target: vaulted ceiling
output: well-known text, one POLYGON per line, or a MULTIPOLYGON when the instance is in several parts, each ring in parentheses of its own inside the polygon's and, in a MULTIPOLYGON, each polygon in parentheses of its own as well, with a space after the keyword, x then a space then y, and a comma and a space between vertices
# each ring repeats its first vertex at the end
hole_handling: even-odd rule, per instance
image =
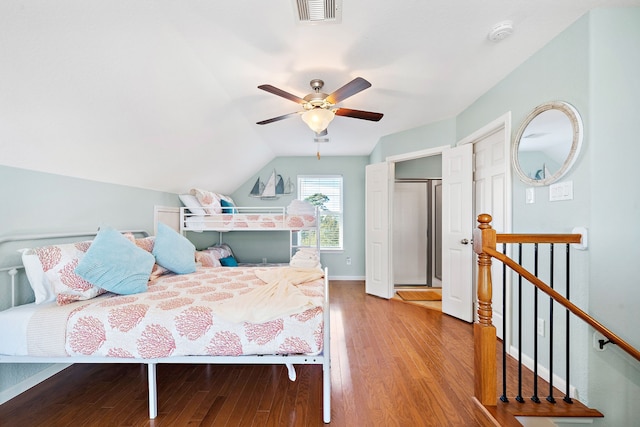
POLYGON ((312 92, 308 82, 317 77, 325 82, 324 92, 329 93, 360 75, 373 86, 341 102, 341 107, 385 113, 379 123, 337 116, 328 127, 329 142, 322 144, 322 155, 368 155, 382 136, 455 116, 592 7, 640 5, 640 0, 452 0, 444 2, 413 0, 341 0, 342 22, 312 25, 298 23, 293 0, 252 1, 186 0, 134 0, 96 1, 0 0, 0 164, 114 183, 178 193, 195 186, 229 194, 276 156, 315 156, 314 135, 298 116, 259 127, 258 121, 301 110, 298 104, 256 88, 267 83, 300 97, 312 92), (513 35, 496 44, 486 37, 494 25, 506 20, 513 21, 513 35))

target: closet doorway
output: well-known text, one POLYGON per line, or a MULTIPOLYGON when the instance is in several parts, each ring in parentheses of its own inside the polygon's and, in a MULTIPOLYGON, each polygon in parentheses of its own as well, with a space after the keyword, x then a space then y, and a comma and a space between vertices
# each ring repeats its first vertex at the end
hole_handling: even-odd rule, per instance
POLYGON ((441 222, 441 179, 431 179, 401 178, 396 180, 394 184, 393 219, 393 270, 395 286, 406 286, 441 287, 442 261, 441 257, 442 249, 441 222))

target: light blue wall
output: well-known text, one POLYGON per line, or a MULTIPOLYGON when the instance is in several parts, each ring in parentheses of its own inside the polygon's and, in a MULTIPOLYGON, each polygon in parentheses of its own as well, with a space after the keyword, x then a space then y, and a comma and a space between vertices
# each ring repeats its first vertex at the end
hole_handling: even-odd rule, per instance
MULTIPOLYGON (((590 202, 590 291, 589 312, 636 347, 640 348, 640 248, 640 190, 634 178, 640 153, 640 42, 640 8, 629 9, 599 10, 590 15, 590 76, 589 89, 591 97, 589 130, 591 137, 589 164, 591 197, 590 202)), ((607 351, 599 352, 589 349, 589 399, 603 408, 607 417, 600 425, 638 425, 640 418, 640 362, 632 360, 614 346, 609 345, 607 351)))
POLYGON ((407 153, 440 146, 453 145, 456 141, 456 123, 454 118, 424 125, 418 127, 382 137, 370 155, 369 160, 370 163, 378 163, 383 161, 389 156, 407 153))
MULTIPOLYGON (((3 166, 0 166, 0 238, 15 235, 67 232, 86 232, 96 230, 101 224, 110 225, 119 229, 143 229, 153 234, 154 205, 167 206, 179 206, 179 201, 176 195, 154 191, 79 179, 3 166)), ((0 364, 0 393, 50 365, 14 365, 0 364)), ((9 243, 0 246, 0 268, 21 264, 17 249, 31 246, 42 245, 44 241, 31 242, 9 243)), ((0 309, 7 308, 11 299, 8 275, 2 271, 0 275, 0 309)), ((20 281, 26 291, 20 293, 19 298, 21 302, 33 301, 33 296, 23 275, 19 275, 20 281)))
MULTIPOLYGON (((547 232, 570 233, 575 226, 590 226, 591 175, 589 161, 592 138, 589 131, 589 17, 584 16, 525 62, 493 88, 482 96, 457 118, 458 138, 465 136, 508 111, 512 113, 512 141, 526 117, 535 107, 549 101, 564 101, 573 105, 581 114, 585 127, 582 150, 574 167, 561 181, 573 181, 574 200, 549 202, 549 186, 534 187, 535 204, 525 204, 525 191, 528 187, 512 172, 512 232, 539 233, 547 232)), ((573 352, 570 377, 571 383, 577 387, 583 401, 588 399, 588 361, 582 355, 589 351, 588 329, 581 323, 575 321, 572 325, 571 345, 573 352)), ((584 309, 589 305, 589 280, 588 275, 590 252, 572 251, 572 275, 571 300, 584 309)), ((533 324, 536 317, 532 311, 533 289, 529 286, 523 286, 523 327, 522 352, 533 358, 533 324)), ((545 366, 549 366, 549 334, 538 339, 540 362, 545 366)), ((564 370, 564 353, 556 345, 554 355, 554 371, 559 375, 566 378, 564 370)), ((539 313, 549 313, 548 299, 544 298, 539 309, 539 313)), ((518 305, 513 303, 512 319, 516 319, 518 315, 518 305)), ((555 310, 555 321, 563 321, 562 312, 555 310)), ((555 283, 557 291, 565 293, 564 284, 555 283)), ((562 343, 564 338, 556 332, 554 338, 556 343, 562 343)), ((513 327, 512 342, 517 343, 517 328, 513 327)), ((530 266, 533 256, 524 257, 526 266, 530 266)), ((513 301, 517 301, 517 287, 514 286, 513 301)), ((541 271, 541 278, 548 278, 546 271, 541 271)))
MULTIPOLYGON (((329 268, 329 277, 334 278, 349 278, 360 279, 364 277, 364 216, 365 196, 364 192, 365 166, 368 162, 368 156, 351 156, 347 157, 323 157, 319 160, 315 157, 281 157, 275 159, 254 175, 231 195, 238 206, 286 206, 296 197, 296 193, 289 196, 284 196, 277 200, 263 200, 249 197, 249 193, 258 176, 265 181, 274 169, 285 178, 290 178, 295 186, 298 175, 329 174, 343 175, 344 229, 344 250, 339 252, 323 252, 321 256, 322 263, 329 268), (346 264, 346 257, 351 257, 351 265, 346 264)), ((256 233, 244 232, 235 232, 224 235, 224 240, 230 243, 240 259, 247 262, 260 261, 265 253, 274 254, 275 261, 288 261, 289 240, 288 233, 274 232, 272 238, 265 242, 264 238, 253 238, 256 233)))
MULTIPOLYGON (((573 181, 574 200, 549 203, 549 187, 535 187, 536 204, 525 204, 525 186, 513 173, 513 232, 571 232, 576 225, 589 228, 589 250, 572 252, 572 300, 636 347, 640 347, 640 288, 637 281, 640 276, 640 225, 640 192, 633 178, 640 152, 640 120, 638 104, 640 93, 640 8, 596 10, 580 19, 455 118, 455 141, 462 139, 510 110, 512 114, 512 138, 529 112, 538 105, 551 100, 567 101, 578 109, 584 123, 583 149, 573 169, 561 181, 573 181)), ((605 352, 593 350, 591 329, 576 321, 572 324, 572 362, 571 383, 578 386, 581 400, 605 413, 605 419, 593 423, 598 426, 635 426, 640 416, 638 400, 640 393, 640 364, 610 344, 605 352)), ((386 148, 405 145, 422 128, 384 137, 371 155, 371 162, 383 161, 386 148)), ((439 135, 427 135, 427 140, 421 139, 422 147, 442 145, 439 135)), ((523 349, 530 352, 531 343, 524 343, 523 349)), ((531 300, 531 292, 522 296, 531 300)), ((417 150, 415 145, 406 151, 417 150)))
POLYGON ((440 178, 442 177, 442 155, 435 155, 427 157, 419 158, 395 163, 395 179, 417 179, 440 178))

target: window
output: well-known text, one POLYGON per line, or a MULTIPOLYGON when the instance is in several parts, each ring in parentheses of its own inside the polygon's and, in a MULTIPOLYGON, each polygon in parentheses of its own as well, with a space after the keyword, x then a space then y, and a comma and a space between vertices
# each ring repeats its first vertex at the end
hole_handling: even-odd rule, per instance
MULTIPOLYGON (((301 200, 306 200, 319 208, 320 212, 320 242, 321 250, 343 250, 343 202, 342 198, 343 184, 343 177, 338 175, 300 175, 298 178, 298 198, 301 200)), ((303 231, 301 238, 303 244, 313 245, 315 241, 315 230, 303 231)))

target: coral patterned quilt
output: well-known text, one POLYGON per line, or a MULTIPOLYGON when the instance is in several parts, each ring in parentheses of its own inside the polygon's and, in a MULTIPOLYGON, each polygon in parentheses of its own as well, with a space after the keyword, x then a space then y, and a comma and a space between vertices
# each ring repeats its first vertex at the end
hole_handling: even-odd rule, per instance
POLYGON ((201 216, 195 215, 190 215, 185 218, 185 229, 192 230, 225 230, 246 229, 250 230, 281 229, 292 230, 307 229, 315 226, 316 220, 314 215, 249 214, 241 214, 214 214, 201 216))
POLYGON ((323 279, 303 283, 296 286, 314 303, 303 311, 262 323, 233 323, 216 315, 216 306, 267 284, 255 276, 255 270, 264 270, 266 267, 201 267, 195 273, 186 275, 165 275, 149 283, 148 292, 132 295, 106 295, 78 304, 76 308, 67 310, 68 319, 62 331, 43 331, 50 322, 41 322, 35 326, 40 334, 64 334, 64 351, 71 356, 99 356, 143 359, 191 355, 229 356, 267 354, 318 354, 323 348, 323 279))

